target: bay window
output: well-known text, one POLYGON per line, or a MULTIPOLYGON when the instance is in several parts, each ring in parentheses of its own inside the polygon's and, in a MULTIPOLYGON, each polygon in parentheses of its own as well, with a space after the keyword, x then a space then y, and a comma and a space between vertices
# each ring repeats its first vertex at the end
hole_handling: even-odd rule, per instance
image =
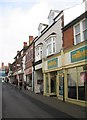
POLYGON ((35 55, 36 56, 36 60, 38 60, 42 59, 42 45, 38 45, 36 48, 35 55))
POLYGON ((56 40, 55 36, 53 36, 49 37, 46 41, 46 47, 47 48, 46 51, 47 49, 46 54, 48 56, 55 53, 56 51, 56 46, 55 41, 56 43, 55 39, 56 40))

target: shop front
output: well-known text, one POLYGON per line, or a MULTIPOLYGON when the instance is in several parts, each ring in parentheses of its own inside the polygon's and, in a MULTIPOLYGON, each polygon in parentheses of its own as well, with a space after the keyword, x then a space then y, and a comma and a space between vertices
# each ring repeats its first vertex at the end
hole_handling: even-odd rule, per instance
POLYGON ((63 53, 61 53, 65 56, 63 58, 62 55, 56 55, 56 57, 52 56, 51 58, 44 60, 43 64, 44 64, 43 72, 44 76, 44 95, 50 96, 55 95, 59 98, 58 99, 69 102, 83 106, 85 106, 87 98, 86 99, 87 87, 87 46, 83 44, 83 45, 74 46, 71 48, 67 50, 63 51, 63 53))
POLYGON ((66 86, 66 93, 67 91, 66 97, 66 101, 67 101, 83 106, 85 106, 86 93, 87 93, 86 89, 87 73, 87 46, 79 46, 78 48, 78 45, 75 49, 73 46, 73 49, 65 53, 65 57, 67 58, 67 56, 69 56, 69 57, 68 61, 67 59, 65 61, 65 65, 66 77, 65 81, 67 81, 66 86))
POLYGON ((32 90, 32 68, 32 67, 25 70, 26 80, 27 88, 28 90, 32 90))
MULTIPOLYGON (((58 82, 59 84, 58 79, 58 68, 59 64, 58 61, 61 61, 57 59, 61 59, 57 57, 59 56, 55 57, 53 57, 49 59, 44 62, 45 66, 43 69, 45 69, 44 74, 44 95, 51 96, 57 96, 59 92, 58 91, 58 82)), ((62 95, 62 92, 61 93, 62 95)))

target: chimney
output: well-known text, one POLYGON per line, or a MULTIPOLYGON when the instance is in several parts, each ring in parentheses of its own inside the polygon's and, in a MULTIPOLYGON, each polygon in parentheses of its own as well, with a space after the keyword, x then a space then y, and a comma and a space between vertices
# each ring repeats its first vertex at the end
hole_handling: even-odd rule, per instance
POLYGON ((27 47, 27 42, 23 42, 23 48, 27 47))
POLYGON ((31 44, 33 40, 33 36, 29 36, 29 46, 31 44))

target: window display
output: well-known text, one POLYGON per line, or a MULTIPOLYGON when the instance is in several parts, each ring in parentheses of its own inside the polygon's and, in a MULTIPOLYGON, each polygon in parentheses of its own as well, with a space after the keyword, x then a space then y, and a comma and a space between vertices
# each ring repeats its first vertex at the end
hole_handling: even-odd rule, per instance
POLYGON ((68 97, 73 99, 77 99, 77 79, 76 68, 70 68, 72 69, 68 69, 67 79, 68 87, 68 97))

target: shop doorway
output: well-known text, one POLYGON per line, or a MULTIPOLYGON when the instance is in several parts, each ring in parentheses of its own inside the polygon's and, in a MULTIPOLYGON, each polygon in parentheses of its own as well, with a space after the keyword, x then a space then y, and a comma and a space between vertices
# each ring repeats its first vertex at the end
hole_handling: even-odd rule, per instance
POLYGON ((51 93, 56 93, 56 76, 52 76, 54 77, 51 77, 51 93))
POLYGON ((57 72, 51 72, 50 77, 51 77, 50 81, 51 80, 50 82, 51 86, 51 93, 56 94, 56 76, 57 72))

